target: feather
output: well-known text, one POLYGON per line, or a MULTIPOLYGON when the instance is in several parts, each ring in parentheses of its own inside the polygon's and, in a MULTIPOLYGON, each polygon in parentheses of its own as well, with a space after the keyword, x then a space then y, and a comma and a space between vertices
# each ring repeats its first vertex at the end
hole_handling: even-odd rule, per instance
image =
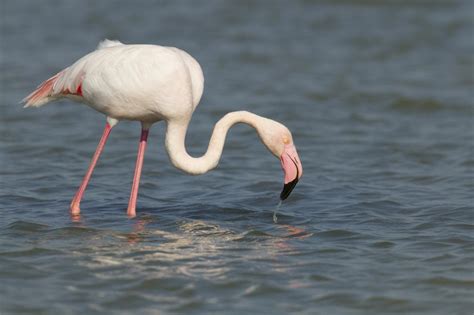
POLYGON ((117 40, 113 40, 105 39, 98 44, 97 49, 98 50, 102 49, 107 48, 124 45, 124 44, 117 40))

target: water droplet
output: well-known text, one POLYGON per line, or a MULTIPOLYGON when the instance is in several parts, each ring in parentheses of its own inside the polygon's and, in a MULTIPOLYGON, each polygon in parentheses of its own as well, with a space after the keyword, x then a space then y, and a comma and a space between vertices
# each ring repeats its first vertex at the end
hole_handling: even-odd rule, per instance
POLYGON ((282 204, 282 200, 280 200, 276 208, 273 213, 273 222, 276 224, 278 222, 277 213, 279 210, 282 204))

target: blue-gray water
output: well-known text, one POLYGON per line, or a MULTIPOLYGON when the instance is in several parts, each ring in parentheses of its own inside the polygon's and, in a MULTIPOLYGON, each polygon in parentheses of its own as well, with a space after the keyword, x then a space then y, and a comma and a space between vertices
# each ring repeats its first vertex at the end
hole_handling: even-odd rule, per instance
POLYGON ((364 0, 309 1, 71 1, 6 1, 1 3, 0 107, 1 111, 0 264, 0 314, 251 314, 471 314, 474 307, 473 116, 474 50, 473 1, 386 1, 364 0), (163 145, 164 125, 152 127, 138 202, 138 218, 131 220, 125 216, 140 130, 139 123, 121 122, 113 131, 83 200, 81 220, 72 221, 67 210, 102 132, 105 117, 82 105, 64 101, 37 109, 24 109, 17 103, 39 83, 90 51, 105 37, 129 43, 154 43, 184 48, 200 61, 206 77, 205 94, 193 117, 187 142, 191 154, 203 154, 213 125, 227 111, 245 109, 281 121, 292 130, 304 168, 304 177, 281 209, 276 225, 272 219, 283 180, 279 162, 260 144, 253 129, 240 125, 231 130, 219 168, 208 174, 194 178, 176 170, 169 164, 163 145))

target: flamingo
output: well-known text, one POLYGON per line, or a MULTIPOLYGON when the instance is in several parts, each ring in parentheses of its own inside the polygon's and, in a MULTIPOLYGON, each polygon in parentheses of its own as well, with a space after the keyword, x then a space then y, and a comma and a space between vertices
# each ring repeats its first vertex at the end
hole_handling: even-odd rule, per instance
POLYGON ((281 161, 281 165, 284 172, 284 184, 280 197, 281 201, 288 197, 304 172, 290 130, 279 122, 245 111, 237 111, 228 113, 215 124, 206 153, 198 158, 188 155, 185 146, 185 138, 189 122, 202 96, 204 81, 202 70, 198 62, 186 52, 178 48, 153 45, 129 45, 107 39, 99 43, 96 50, 86 55, 38 86, 33 92, 23 99, 26 107, 38 107, 55 100, 65 98, 84 103, 96 110, 106 115, 106 124, 101 138, 84 177, 70 204, 70 214, 76 216, 80 214, 80 203, 94 169, 113 127, 121 120, 140 121, 142 126, 134 175, 127 211, 128 217, 135 217, 138 192, 149 130, 152 124, 163 120, 167 124, 165 145, 170 161, 176 168, 193 175, 203 174, 216 167, 220 159, 228 130, 236 123, 245 123, 256 129, 259 137, 268 150, 281 161))

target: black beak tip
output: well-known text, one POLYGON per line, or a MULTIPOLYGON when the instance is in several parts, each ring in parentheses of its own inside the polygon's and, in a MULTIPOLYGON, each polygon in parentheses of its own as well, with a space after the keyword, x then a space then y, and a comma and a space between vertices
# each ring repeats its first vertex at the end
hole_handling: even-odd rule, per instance
POLYGON ((294 180, 284 185, 283 189, 280 195, 280 198, 282 201, 288 198, 288 197, 298 182, 298 178, 297 176, 294 180))

